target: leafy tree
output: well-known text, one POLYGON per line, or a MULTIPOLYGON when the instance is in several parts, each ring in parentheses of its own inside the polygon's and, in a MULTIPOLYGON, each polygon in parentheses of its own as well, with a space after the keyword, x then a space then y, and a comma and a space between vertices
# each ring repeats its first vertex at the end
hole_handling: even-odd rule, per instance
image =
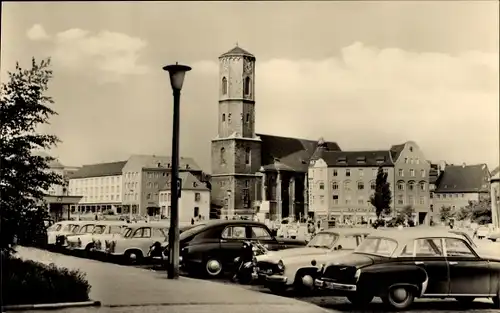
POLYGON ((491 198, 486 198, 478 201, 469 201, 469 205, 465 208, 470 211, 470 217, 473 222, 480 224, 486 224, 491 223, 492 219, 491 212, 491 198))
POLYGON ((53 161, 52 157, 37 155, 34 151, 48 149, 57 144, 58 140, 56 136, 37 133, 38 129, 42 124, 47 124, 50 117, 56 113, 49 106, 54 102, 47 94, 49 80, 53 77, 50 68, 50 59, 42 60, 39 64, 33 57, 30 69, 22 69, 17 62, 14 71, 8 73, 9 79, 7 83, 2 83, 0 90, 0 198, 2 234, 0 241, 0 248, 2 252, 13 252, 12 248, 16 241, 22 244, 33 244, 40 238, 44 238, 46 234, 44 220, 47 216, 46 204, 44 202, 45 191, 53 184, 62 184, 62 178, 49 170, 48 162, 53 161))
POLYGON ((447 221, 451 218, 454 217, 455 213, 450 206, 443 206, 440 210, 440 217, 442 222, 446 222, 447 221))
POLYGON ((404 218, 408 218, 409 219, 413 218, 413 214, 415 211, 414 207, 411 205, 406 205, 400 210, 399 210, 398 214, 404 218))
POLYGON ((461 207, 459 211, 457 212, 456 217, 457 219, 461 221, 469 219, 471 216, 471 210, 468 206, 466 207, 461 207))
POLYGON ((387 180, 388 174, 384 172, 382 167, 379 167, 377 172, 375 192, 370 198, 371 205, 375 207, 376 216, 379 220, 382 214, 389 215, 391 212, 391 206, 390 208, 392 197, 389 183, 387 180))

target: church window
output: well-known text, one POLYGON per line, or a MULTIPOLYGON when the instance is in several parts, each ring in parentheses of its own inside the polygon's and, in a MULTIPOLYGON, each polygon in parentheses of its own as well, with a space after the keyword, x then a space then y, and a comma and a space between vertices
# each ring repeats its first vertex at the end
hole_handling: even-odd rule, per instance
POLYGON ((246 122, 248 123, 250 120, 250 114, 247 113, 246 116, 246 122))
POLYGON ((222 115, 222 122, 225 122, 226 117, 224 113, 222 115))
POLYGON ((245 164, 248 164, 246 165, 250 164, 251 149, 247 147, 245 150, 245 164))
POLYGON ((246 95, 250 95, 250 84, 251 82, 250 77, 246 77, 244 83, 244 94, 246 95))
POLYGON ((223 146, 220 150, 220 162, 221 164, 225 164, 226 163, 225 156, 225 149, 223 146))
POLYGON ((226 77, 223 77, 222 82, 222 94, 225 95, 228 93, 228 85, 226 77))

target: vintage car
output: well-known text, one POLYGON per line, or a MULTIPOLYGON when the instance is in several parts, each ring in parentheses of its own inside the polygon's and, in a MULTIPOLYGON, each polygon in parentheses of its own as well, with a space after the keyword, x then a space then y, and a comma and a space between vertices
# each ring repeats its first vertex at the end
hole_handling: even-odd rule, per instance
POLYGON ((367 228, 337 228, 322 231, 315 235, 305 247, 296 248, 279 251, 272 251, 266 254, 256 257, 256 271, 261 280, 264 280, 264 284, 274 292, 280 293, 288 288, 292 287, 298 291, 305 291, 311 289, 319 265, 331 259, 353 251, 372 230, 367 228))
POLYGON ((98 221, 91 224, 84 225, 81 229, 81 233, 77 235, 69 236, 67 239, 67 248, 76 252, 84 252, 89 253, 93 250, 95 246, 95 242, 94 238, 98 238, 99 236, 108 235, 120 232, 122 227, 126 223, 117 221, 98 221))
POLYGON ((120 236, 115 235, 114 238, 104 241, 104 247, 107 254, 112 257, 117 257, 129 264, 141 263, 146 256, 147 258, 151 246, 158 242, 163 242, 167 239, 169 226, 167 223, 157 222, 140 222, 136 223, 129 223, 124 227, 120 236))
POLYGON ((315 284, 317 288, 332 292, 334 295, 345 295, 352 304, 365 305, 371 302, 374 297, 380 297, 384 303, 396 310, 404 310, 412 304, 415 298, 455 298, 464 305, 470 304, 476 298, 492 298, 496 309, 500 309, 500 256, 485 256, 469 244, 463 236, 446 231, 436 231, 428 230, 426 232, 406 230, 382 231, 374 232, 368 236, 354 252, 323 267, 315 284))
POLYGON ((60 221, 50 226, 47 230, 47 244, 50 246, 59 245, 57 246, 62 246, 66 245, 66 237, 72 235, 76 234, 80 228, 80 226, 85 222, 77 221, 60 221))
POLYGON ((498 230, 493 231, 489 234, 488 239, 493 242, 500 241, 500 229, 496 229, 498 230))
MULTIPOLYGON (((180 263, 184 270, 191 274, 199 273, 200 274, 215 277, 223 275, 226 270, 233 268, 235 258, 240 256, 245 241, 257 241, 264 245, 268 250, 281 250, 306 245, 306 241, 291 239, 277 238, 271 235, 269 228, 263 223, 250 220, 210 220, 196 226, 184 232, 180 236, 180 263)), ((168 245, 165 245, 164 254, 168 258, 168 245)))

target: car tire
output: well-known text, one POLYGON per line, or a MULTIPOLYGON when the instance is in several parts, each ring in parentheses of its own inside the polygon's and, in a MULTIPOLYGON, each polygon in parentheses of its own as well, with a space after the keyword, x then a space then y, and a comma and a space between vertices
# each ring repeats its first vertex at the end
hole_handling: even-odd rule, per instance
POLYGON ((204 262, 204 272, 206 276, 213 278, 217 278, 223 275, 223 265, 219 258, 211 257, 204 262))
POLYGON ((313 276, 308 274, 304 272, 300 272, 296 274, 294 281, 293 289, 295 294, 302 296, 307 296, 311 294, 314 288, 314 280, 313 276), (303 281, 306 276, 309 276, 312 281, 310 287, 307 286, 303 281))
POLYGON ((355 294, 350 295, 346 296, 350 303, 356 306, 365 306, 372 302, 374 296, 369 294, 356 292, 355 294))
POLYGON ((415 289, 409 286, 394 286, 396 287, 391 287, 388 291, 386 296, 382 297, 382 301, 393 309, 399 310, 403 310, 407 308, 413 304, 415 297, 415 289))
POLYGON ((140 264, 143 258, 143 255, 141 251, 139 250, 127 250, 124 255, 124 260, 126 264, 133 265, 140 264))
POLYGON ((93 244, 91 243, 87 244, 87 245, 84 250, 83 256, 86 258, 90 258, 92 253, 93 244))
POLYGON ((455 298, 460 304, 464 306, 468 306, 472 304, 472 303, 475 299, 475 297, 469 296, 464 296, 462 297, 457 297, 455 298))

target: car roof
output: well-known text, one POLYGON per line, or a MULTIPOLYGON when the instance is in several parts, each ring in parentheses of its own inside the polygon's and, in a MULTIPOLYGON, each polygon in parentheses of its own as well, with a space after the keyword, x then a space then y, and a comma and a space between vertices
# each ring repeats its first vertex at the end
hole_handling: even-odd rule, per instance
POLYGON ((136 229, 137 228, 146 227, 165 228, 169 228, 169 224, 167 223, 155 222, 157 223, 145 222, 139 222, 135 223, 125 223, 124 225, 130 228, 136 229))
POLYGON ((368 237, 384 237, 394 239, 400 242, 404 242, 413 240, 421 238, 440 237, 451 238, 464 239, 462 235, 455 233, 450 232, 450 230, 437 229, 427 228, 413 227, 408 228, 398 229, 378 229, 372 232, 368 237))
POLYGON ((96 223, 94 224, 96 225, 124 225, 128 224, 124 221, 100 221, 96 223))
POLYGON ((204 223, 200 223, 208 227, 212 226, 225 225, 229 225, 229 224, 233 225, 244 224, 248 225, 265 226, 265 224, 261 222, 259 222, 252 220, 209 220, 204 223))
POLYGON ((328 228, 330 229, 323 230, 319 232, 319 234, 324 233, 329 233, 343 235, 363 234, 369 234, 373 232, 373 229, 367 228, 328 228))

